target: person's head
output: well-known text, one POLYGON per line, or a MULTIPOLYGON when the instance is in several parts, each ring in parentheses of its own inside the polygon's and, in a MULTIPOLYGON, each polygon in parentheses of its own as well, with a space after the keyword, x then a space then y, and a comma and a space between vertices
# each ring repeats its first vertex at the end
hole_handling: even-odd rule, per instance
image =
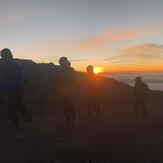
POLYGON ((142 83, 142 81, 141 77, 136 77, 135 80, 136 85, 137 84, 142 83))
POLYGON ((87 66, 87 74, 93 74, 93 71, 94 69, 92 65, 88 65, 90 66, 87 66))
POLYGON ((1 51, 1 57, 4 62, 10 62, 13 58, 13 56, 11 50, 7 48, 3 49, 1 51))
POLYGON ((69 61, 68 61, 67 57, 62 57, 59 59, 59 63, 61 67, 67 67, 69 61))

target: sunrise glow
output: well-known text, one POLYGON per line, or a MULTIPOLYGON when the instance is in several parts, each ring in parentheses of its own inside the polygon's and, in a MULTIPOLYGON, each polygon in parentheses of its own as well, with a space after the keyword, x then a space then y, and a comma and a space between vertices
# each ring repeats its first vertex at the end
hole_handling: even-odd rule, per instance
MULTIPOLYGON (((6 48, 10 48, 14 54, 14 58, 27 59, 40 63, 48 63, 52 62, 57 65, 60 57, 65 56, 71 61, 71 65, 77 70, 84 72, 86 67, 89 65, 96 65, 105 68, 105 72, 134 71, 158 71, 163 70, 162 62, 163 60, 163 39, 162 35, 163 31, 163 25, 162 21, 163 13, 162 11, 163 1, 159 0, 158 3, 152 3, 152 1, 145 0, 141 0, 141 4, 136 1, 123 0, 125 2, 108 1, 102 0, 95 3, 93 0, 87 1, 75 1, 72 3, 66 0, 60 1, 52 0, 40 0, 38 5, 37 0, 23 1, 17 0, 13 0, 10 2, 3 0, 0 6, 0 12, 1 32, 2 34, 0 39, 1 49, 6 48)), ((95 73, 98 74, 104 70, 98 67, 99 68, 95 68, 95 73)))
POLYGON ((94 73, 97 74, 104 72, 103 68, 101 67, 94 67, 94 73))

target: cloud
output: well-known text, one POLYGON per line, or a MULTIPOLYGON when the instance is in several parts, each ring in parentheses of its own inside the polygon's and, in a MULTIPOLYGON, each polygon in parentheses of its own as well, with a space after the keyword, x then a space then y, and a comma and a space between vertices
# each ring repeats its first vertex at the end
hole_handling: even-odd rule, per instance
POLYGON ((109 54, 107 55, 114 53, 119 51, 117 50, 121 50, 122 46, 129 45, 130 45, 134 42, 139 40, 140 41, 144 39, 149 39, 155 37, 160 37, 160 33, 162 33, 163 31, 163 24, 158 22, 154 24, 154 25, 150 23, 147 23, 143 25, 132 26, 119 28, 109 29, 111 30, 106 30, 100 33, 98 33, 92 37, 89 38, 81 43, 79 50, 82 52, 87 52, 92 51, 100 55, 103 54, 109 54))
POLYGON ((137 59, 141 58, 139 59, 145 58, 150 59, 150 58, 152 59, 160 57, 162 57, 163 51, 163 45, 151 44, 143 44, 141 45, 140 45, 132 47, 125 49, 123 53, 124 53, 124 55, 134 58, 139 58, 137 59))
POLYGON ((108 31, 104 32, 100 34, 98 34, 94 37, 89 39, 82 44, 81 43, 80 50, 85 51, 94 49, 97 50, 97 48, 98 48, 104 45, 109 45, 115 42, 120 41, 128 40, 137 38, 141 37, 145 35, 145 32, 141 31, 143 30, 135 29, 114 29, 116 30, 108 31))
POLYGON ((117 61, 121 60, 120 61, 129 59, 138 60, 143 60, 145 59, 150 60, 148 59, 152 60, 156 60, 163 58, 162 53, 163 55, 163 45, 151 44, 142 44, 140 45, 134 46, 121 50, 120 54, 118 55, 113 56, 109 57, 103 58, 103 61, 117 61))

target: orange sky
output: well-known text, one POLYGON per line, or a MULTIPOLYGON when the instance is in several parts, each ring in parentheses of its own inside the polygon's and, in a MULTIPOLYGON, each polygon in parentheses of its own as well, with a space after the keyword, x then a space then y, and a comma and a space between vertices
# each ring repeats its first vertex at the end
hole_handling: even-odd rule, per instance
MULTIPOLYGON (((160 65, 156 66, 143 66, 145 67, 139 66, 131 66, 127 68, 123 67, 103 67, 97 66, 98 67, 99 67, 103 70, 100 72, 131 72, 131 71, 135 72, 135 71, 139 72, 154 71, 163 71, 163 66, 159 66, 160 65)), ((86 68, 84 67, 76 67, 76 70, 83 72, 87 71, 86 70, 86 68)), ((96 67, 95 65, 94 67, 96 67)))
POLYGON ((88 65, 93 65, 97 67, 103 67, 105 71, 150 71, 163 70, 163 25, 162 21, 163 13, 163 1, 157 0, 152 1, 146 0, 141 0, 141 4, 138 0, 125 0, 121 1, 111 0, 108 1, 104 0, 96 1, 96 3, 92 0, 87 1, 85 0, 73 1, 61 0, 63 1, 39 0, 22 1, 18 0, 6 1, 1 1, 0 10, 1 35, 0 40, 1 48, 11 48, 15 58, 30 59, 36 62, 52 62, 58 65, 58 59, 62 56, 66 56, 71 61, 74 68, 78 70, 85 71, 85 67, 88 65))

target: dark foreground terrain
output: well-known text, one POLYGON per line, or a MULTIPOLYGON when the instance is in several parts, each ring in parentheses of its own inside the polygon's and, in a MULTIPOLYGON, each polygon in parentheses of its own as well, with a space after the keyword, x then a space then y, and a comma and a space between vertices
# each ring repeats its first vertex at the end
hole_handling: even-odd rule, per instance
MULTIPOLYGON (((103 107, 103 112, 97 117, 93 119, 88 119, 85 113, 87 109, 82 103, 82 98, 76 98, 78 113, 78 121, 76 126, 71 126, 63 125, 63 114, 57 105, 49 102, 53 101, 50 95, 53 94, 52 83, 46 75, 49 73, 54 71, 54 65, 50 65, 50 68, 45 65, 38 68, 34 63, 28 71, 32 79, 27 88, 25 96, 26 103, 27 103, 34 115, 34 120, 32 124, 27 124, 22 117, 21 121, 22 125, 18 128, 13 128, 10 126, 11 122, 11 117, 9 109, 7 109, 4 98, 1 99, 0 122, 0 162, 9 163, 13 162, 27 163, 31 162, 38 163, 54 162, 59 163, 110 163, 114 162, 151 163, 163 163, 163 107, 163 93, 150 91, 148 101, 148 117, 143 117, 141 113, 137 119, 134 115, 134 105, 133 88, 112 79, 103 78, 101 82, 102 87, 100 87, 103 107)), ((78 90, 78 94, 83 94, 78 90)))
MULTIPOLYGON (((125 106, 121 106, 115 105, 111 108, 105 106, 102 114, 97 118, 91 120, 79 118, 78 126, 66 126, 62 124, 62 113, 53 113, 36 116, 34 122, 29 125, 22 118, 22 126, 18 128, 10 128, 10 120, 5 118, 1 118, 0 135, 0 162, 40 162, 73 163, 115 162, 135 162, 150 163, 154 162, 161 163, 163 160, 163 110, 163 106, 157 103, 156 105, 149 102, 148 110, 149 114, 147 118, 142 116, 138 118, 134 117, 133 107, 131 103, 125 106)), ((80 113, 82 108, 80 108, 80 113)))

